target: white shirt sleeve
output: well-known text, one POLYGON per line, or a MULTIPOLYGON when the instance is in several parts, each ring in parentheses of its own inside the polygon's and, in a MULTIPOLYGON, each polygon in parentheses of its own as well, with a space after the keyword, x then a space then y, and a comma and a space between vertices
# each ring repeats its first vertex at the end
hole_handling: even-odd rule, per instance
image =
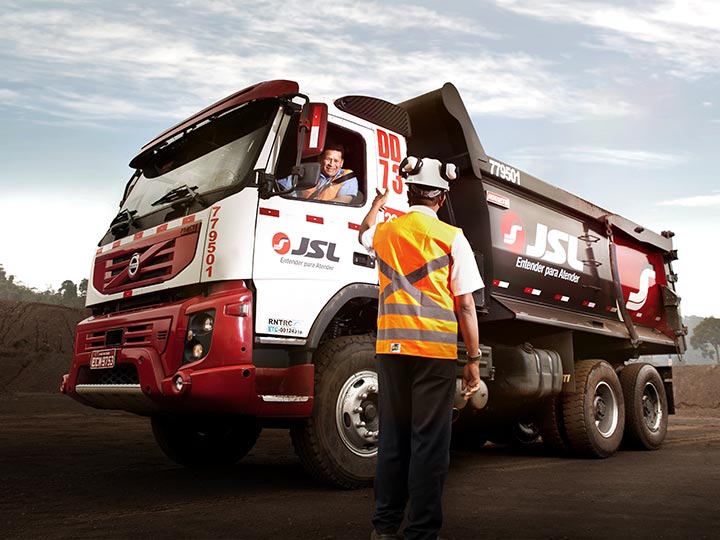
POLYGON ((451 254, 453 261, 451 266, 450 285, 454 296, 460 296, 464 294, 471 293, 484 287, 483 281, 476 263, 472 248, 463 233, 459 231, 454 239, 451 250, 451 254))
POLYGON ((373 247, 373 243, 375 231, 377 225, 372 225, 368 230, 364 232, 361 238, 361 243, 366 249, 370 255, 375 256, 375 253, 373 247))

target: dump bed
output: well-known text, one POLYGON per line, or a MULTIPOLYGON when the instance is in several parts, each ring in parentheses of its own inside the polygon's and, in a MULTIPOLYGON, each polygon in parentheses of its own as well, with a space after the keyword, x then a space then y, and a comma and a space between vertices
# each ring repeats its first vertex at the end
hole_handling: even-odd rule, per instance
POLYGON ((524 324, 575 330, 592 338, 588 346, 634 354, 658 354, 684 351, 684 336, 674 284, 676 279, 671 263, 676 258, 670 233, 657 234, 487 155, 474 129, 457 90, 448 83, 443 88, 401 104, 411 119, 412 132, 408 144, 408 154, 433 157, 459 164, 462 176, 452 184, 448 204, 441 212, 441 218, 462 227, 475 252, 487 286, 481 302, 485 311, 480 324, 504 323, 496 326, 507 332, 509 319, 524 324))

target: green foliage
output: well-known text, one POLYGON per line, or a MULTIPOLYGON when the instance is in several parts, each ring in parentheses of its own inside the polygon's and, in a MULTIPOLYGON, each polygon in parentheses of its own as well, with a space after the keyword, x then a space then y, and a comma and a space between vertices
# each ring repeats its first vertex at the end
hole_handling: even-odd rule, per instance
POLYGON ((713 358, 720 364, 720 320, 713 317, 709 317, 704 319, 696 326, 690 339, 690 343, 693 348, 701 350, 703 357, 709 358, 713 358))
POLYGON ((87 293, 88 282, 88 278, 83 278, 78 286, 79 294, 80 298, 85 298, 87 293))
POLYGON ((70 307, 83 308, 85 301, 85 294, 87 290, 87 278, 80 282, 80 295, 78 295, 78 287, 72 280, 66 280, 61 284, 60 289, 56 291, 50 288, 44 291, 38 291, 37 289, 25 286, 22 282, 16 282, 14 275, 7 275, 2 264, 0 264, 0 300, 27 302, 36 302, 50 304, 62 305, 70 307))

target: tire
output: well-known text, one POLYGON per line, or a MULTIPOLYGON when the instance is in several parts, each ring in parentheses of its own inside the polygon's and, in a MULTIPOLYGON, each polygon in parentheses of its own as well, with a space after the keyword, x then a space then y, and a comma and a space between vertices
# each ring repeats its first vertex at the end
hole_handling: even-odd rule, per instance
POLYGON ((178 416, 153 416, 151 420, 153 434, 161 450, 173 461, 183 466, 195 468, 226 466, 233 465, 248 453, 254 446, 261 432, 261 427, 256 419, 247 417, 178 416))
POLYGON ((553 452, 563 454, 567 454, 570 450, 570 445, 565 428, 563 417, 563 401, 561 395, 555 395, 541 403, 538 423, 538 427, 544 446, 553 452))
POLYGON ((522 447, 534 444, 540 439, 539 425, 535 422, 531 421, 518 420, 510 426, 510 445, 518 447, 522 447))
POLYGON ((355 489, 370 486, 375 476, 379 419, 377 414, 378 400, 378 379, 375 364, 375 340, 369 336, 345 336, 321 346, 314 355, 315 365, 315 391, 313 415, 291 429, 291 437, 297 454, 308 473, 320 482, 348 489, 355 489))
POLYGON ((467 405, 465 410, 460 411, 458 419, 452 424, 451 448, 455 450, 474 451, 483 448, 488 440, 486 431, 479 420, 473 415, 473 411, 467 411, 467 405))
POLYGON ((622 390, 616 373, 605 360, 583 360, 575 364, 576 392, 563 394, 563 419, 568 440, 574 453, 582 457, 605 458, 616 452, 622 440, 624 429, 624 403, 622 390))
POLYGON ((488 439, 496 444, 509 446, 515 448, 523 448, 534 444, 539 440, 540 436, 539 428, 537 423, 531 420, 525 419, 519 419, 498 425, 491 429, 488 435, 488 439))
POLYGON ((662 379, 656 369, 648 364, 631 364, 622 369, 619 376, 625 403, 625 433, 624 442, 627 447, 648 450, 656 450, 661 446, 666 436, 668 423, 668 403, 662 379))

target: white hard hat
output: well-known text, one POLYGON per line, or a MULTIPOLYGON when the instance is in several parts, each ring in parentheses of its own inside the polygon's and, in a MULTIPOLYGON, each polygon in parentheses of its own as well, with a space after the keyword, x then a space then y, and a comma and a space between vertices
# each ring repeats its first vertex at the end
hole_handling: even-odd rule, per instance
POLYGON ((438 160, 430 158, 425 158, 419 159, 413 156, 409 156, 404 158, 400 165, 400 174, 405 180, 406 184, 415 184, 443 190, 446 191, 449 189, 449 181, 457 178, 457 167, 451 163, 443 163, 438 160))

